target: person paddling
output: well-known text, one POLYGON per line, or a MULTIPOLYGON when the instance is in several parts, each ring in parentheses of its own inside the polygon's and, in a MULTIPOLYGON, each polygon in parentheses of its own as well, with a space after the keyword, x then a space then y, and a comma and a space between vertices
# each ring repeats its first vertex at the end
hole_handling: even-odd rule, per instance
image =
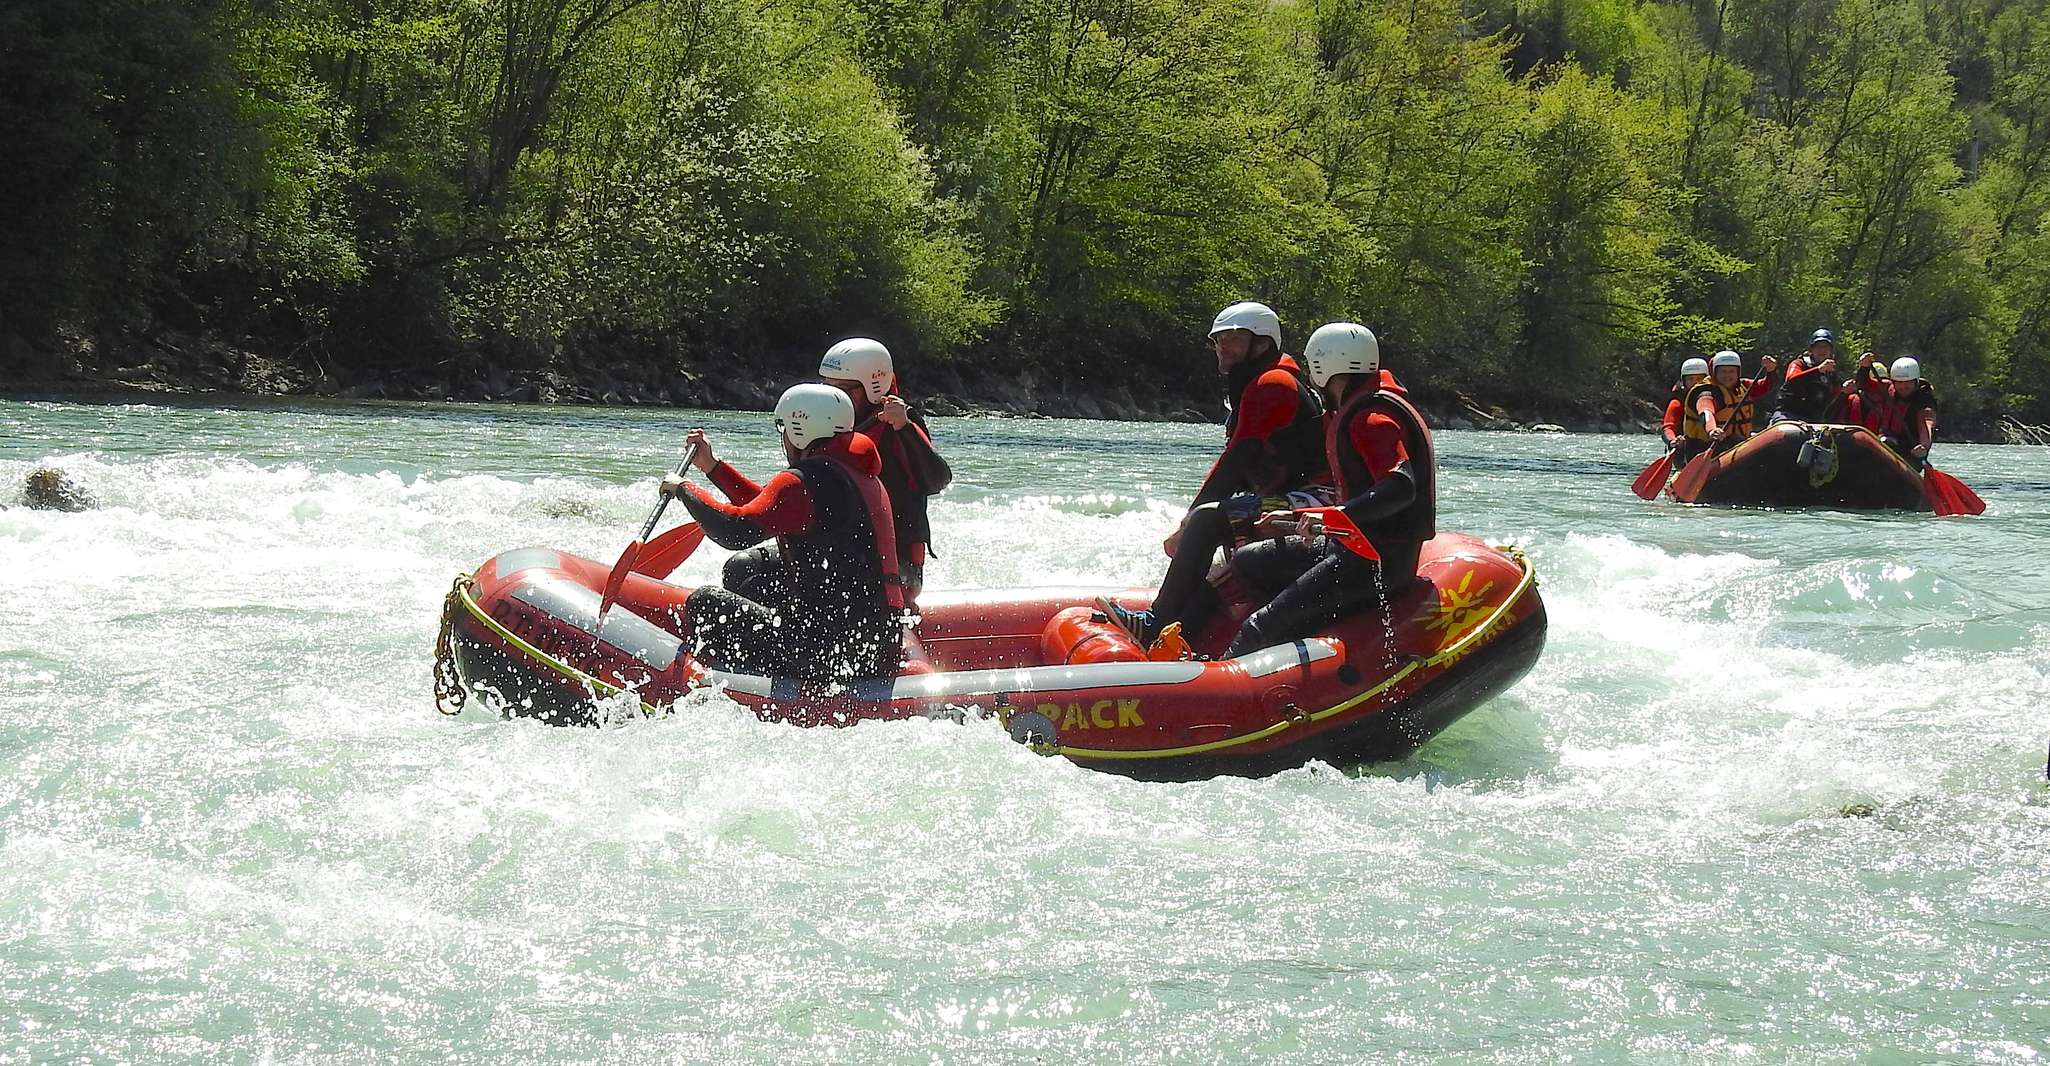
POLYGON ((899 386, 890 352, 880 341, 858 337, 837 342, 823 355, 818 373, 826 383, 844 391, 854 404, 856 431, 871 439, 882 459, 881 480, 888 493, 895 520, 896 545, 907 608, 915 610, 931 540, 928 499, 948 488, 952 474, 949 464, 935 450, 923 414, 897 394, 899 386))
POLYGON ((878 474, 882 464, 872 441, 855 431, 854 408, 846 394, 831 386, 814 383, 792 386, 778 401, 774 417, 790 467, 759 486, 716 457, 703 429, 693 429, 686 440, 697 446, 693 463, 728 497, 723 501, 675 474, 665 478, 660 491, 679 500, 714 543, 737 551, 777 537, 781 551, 745 570, 743 587, 702 587, 692 591, 684 606, 699 656, 716 667, 731 671, 810 680, 830 680, 895 675, 901 658, 903 598, 897 568, 894 515, 878 474))
MULTIPOLYGON (((1327 459, 1321 446, 1324 414, 1321 402, 1295 359, 1283 352, 1279 316, 1264 304, 1248 301, 1229 305, 1214 318, 1209 336, 1227 391, 1226 445, 1201 484, 1181 525, 1162 545, 1172 560, 1153 610, 1164 616, 1177 616, 1186 605, 1182 598, 1202 586, 1216 551, 1278 534, 1259 526, 1260 515, 1272 510, 1325 505, 1333 500, 1327 459)), ((1150 643, 1157 632, 1144 611, 1124 620, 1142 643, 1150 643)), ((1132 613, 1107 602, 1104 609, 1115 615, 1132 613)))
POLYGON ((1884 442, 1919 471, 1925 464, 1932 444, 1936 426, 1934 389, 1922 378, 1918 359, 1903 356, 1895 360, 1888 369, 1889 389, 1873 405, 1872 426, 1884 442))
MULTIPOLYGON (((1247 618, 1222 654, 1232 657, 1308 636, 1335 620, 1371 609, 1385 610, 1391 599, 1414 582, 1421 546, 1435 535, 1435 451, 1427 424, 1393 376, 1380 368, 1378 340, 1369 328, 1352 322, 1320 326, 1303 350, 1311 377, 1335 412, 1326 422, 1324 443, 1328 466, 1335 475, 1338 506, 1271 510, 1258 520, 1263 529, 1285 535, 1249 544, 1231 555, 1231 572, 1262 605, 1247 618), (1361 552, 1348 538, 1321 530, 1322 513, 1336 509, 1367 540, 1372 552, 1361 552)), ((1189 605, 1177 618, 1157 614, 1149 621, 1158 628, 1179 620, 1188 632, 1199 632, 1222 603, 1203 581, 1201 594, 1185 597, 1189 605)))
MULTIPOLYGON (((1679 379, 1670 391, 1670 398, 1662 419, 1662 432, 1668 452, 1677 451, 1686 439, 1684 428, 1686 421, 1684 400, 1693 387, 1708 377, 1710 368, 1706 359, 1692 356, 1681 363, 1679 379)), ((1676 456, 1675 465, 1683 465, 1684 461, 1676 456)))
POLYGON ((1825 421, 1838 391, 1832 376, 1836 366, 1836 340, 1832 330, 1819 328, 1814 331, 1804 352, 1789 363, 1769 423, 1792 420, 1812 423, 1825 421))
POLYGON ((1682 454, 1676 454, 1676 465, 1682 465, 1709 448, 1743 440, 1751 434, 1754 405, 1770 390, 1771 376, 1776 368, 1776 361, 1769 355, 1761 360, 1761 375, 1754 379, 1743 379, 1741 355, 1732 350, 1722 350, 1710 360, 1711 377, 1691 387, 1686 398, 1687 416, 1684 431, 1687 442, 1682 454))

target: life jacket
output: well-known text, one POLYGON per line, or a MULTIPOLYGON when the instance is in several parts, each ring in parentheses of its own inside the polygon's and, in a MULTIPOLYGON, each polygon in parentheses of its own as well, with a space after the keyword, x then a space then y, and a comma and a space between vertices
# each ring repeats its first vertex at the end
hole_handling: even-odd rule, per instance
POLYGON ((1263 374, 1278 367, 1289 372, 1297 386, 1297 402, 1293 420, 1264 440, 1265 453, 1253 464, 1245 484, 1234 486, 1236 492, 1275 497, 1314 484, 1325 483, 1329 475, 1324 446, 1324 412, 1319 394, 1293 356, 1283 354, 1252 367, 1241 365, 1227 377, 1229 397, 1224 428, 1228 442, 1233 435, 1248 392, 1263 374))
POLYGON ((1685 437, 1704 444, 1710 440, 1705 419, 1699 409, 1699 399, 1704 395, 1714 395, 1715 411, 1719 424, 1725 426, 1725 439, 1741 439, 1750 435, 1755 401, 1746 398, 1753 387, 1753 381, 1742 379, 1734 389, 1724 387, 1712 378, 1699 383, 1689 390, 1683 405, 1685 437))
MULTIPOLYGON (((1691 388, 1687 378, 1694 375, 1683 375, 1669 390, 1670 398, 1662 419, 1662 430, 1684 439, 1685 403, 1687 395, 1691 388)), ((1701 376, 1703 380, 1708 380, 1706 376, 1701 376)))
POLYGON ((1866 427, 1881 435, 1912 445, 1920 443, 1917 425, 1922 411, 1935 409, 1933 389, 1926 380, 1917 382, 1916 388, 1905 397, 1898 396, 1889 388, 1883 397, 1868 397, 1867 403, 1871 410, 1866 427))
POLYGON ((1355 420, 1376 412, 1392 418, 1401 429, 1415 482, 1415 499, 1401 510, 1360 527, 1382 556, 1393 557, 1394 545, 1418 545, 1435 537, 1435 456, 1432 436, 1423 415, 1407 400, 1406 391, 1383 370, 1380 390, 1354 393, 1328 422, 1325 438, 1326 460, 1338 483, 1338 499, 1343 503, 1366 491, 1377 480, 1361 454, 1353 447, 1349 429, 1355 420))
POLYGON ((924 430, 926 422, 914 408, 910 416, 912 426, 899 430, 872 414, 856 431, 874 443, 881 460, 880 479, 888 497, 894 520, 895 541, 899 552, 910 552, 920 545, 930 545, 931 533, 927 499, 941 488, 928 485, 911 453, 905 436, 924 430))
POLYGON ((1874 378, 1868 375, 1857 380, 1852 395, 1857 401, 1857 423, 1875 433, 1882 433, 1883 406, 1891 394, 1890 384, 1883 378, 1874 378))
POLYGON ((860 433, 841 433, 813 450, 793 467, 812 503, 814 516, 812 532, 778 538, 782 557, 795 576, 793 621, 809 629, 838 629, 904 608, 893 516, 887 494, 878 476, 882 463, 873 443, 860 433))
POLYGON ((1797 357, 1789 367, 1776 399, 1776 412, 1779 417, 1800 421, 1819 422, 1825 418, 1834 389, 1834 382, 1817 367, 1807 366, 1804 357, 1797 357))

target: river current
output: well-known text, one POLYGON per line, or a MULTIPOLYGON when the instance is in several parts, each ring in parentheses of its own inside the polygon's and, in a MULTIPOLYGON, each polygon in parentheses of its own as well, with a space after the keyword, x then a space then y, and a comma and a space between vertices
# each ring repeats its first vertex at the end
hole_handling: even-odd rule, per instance
MULTIPOLYGON (((1400 763, 1168 785, 1131 782, 1032 754, 992 724, 915 721, 816 731, 766 724, 705 693, 667 719, 575 731, 433 709, 429 671, 438 610, 452 579, 501 549, 542 544, 610 561, 639 527, 691 424, 746 471, 774 469, 766 414, 501 407, 0 404, 0 503, 14 504, 30 470, 55 465, 98 501, 85 513, 0 512, 0 1062, 1675 1062, 2039 1062, 2050 1057, 2050 805, 2044 782, 2050 640, 2050 449, 1948 446, 1936 458, 1990 502, 1983 518, 1695 509, 1634 499, 1630 478, 1657 453, 1650 437, 1441 433, 1440 525, 1522 545, 1537 566, 1552 625, 1545 656, 1523 681, 1400 763)), ((934 431, 958 478, 936 505, 929 587, 1154 583, 1165 565, 1159 546, 1220 441, 1216 426, 940 419, 934 431)), ((676 580, 710 581, 725 553, 708 544, 676 580)))

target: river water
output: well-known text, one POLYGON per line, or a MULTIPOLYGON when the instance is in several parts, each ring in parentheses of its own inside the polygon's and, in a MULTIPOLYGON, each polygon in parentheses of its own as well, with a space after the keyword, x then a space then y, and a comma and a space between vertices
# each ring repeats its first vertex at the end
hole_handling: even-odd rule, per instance
MULTIPOLYGON (((1552 625, 1545 657, 1523 682, 1399 764, 1170 785, 1134 783, 1031 754, 991 724, 893 723, 814 731, 759 723, 719 697, 698 696, 673 719, 582 731, 434 712, 429 669, 438 608, 453 576, 505 548, 541 543, 609 561, 639 526, 686 427, 702 422, 743 470, 771 469, 767 415, 537 408, 104 406, 0 402, 0 503, 39 465, 57 465, 99 501, 84 514, 0 509, 0 1063, 514 1061, 2033 1062, 2050 1055, 2050 799, 2043 786, 2050 663, 2050 450, 1953 446, 1937 457, 1991 503, 1982 519, 1690 509, 1632 498, 1628 482, 1655 453, 1648 437, 1442 433, 1441 526, 1523 544, 1538 567, 1552 625)), ((957 485, 936 503, 932 588, 1157 580, 1159 544, 1218 444, 1215 426, 939 419, 957 485)), ((724 553, 708 545, 677 580, 709 580, 724 553)))

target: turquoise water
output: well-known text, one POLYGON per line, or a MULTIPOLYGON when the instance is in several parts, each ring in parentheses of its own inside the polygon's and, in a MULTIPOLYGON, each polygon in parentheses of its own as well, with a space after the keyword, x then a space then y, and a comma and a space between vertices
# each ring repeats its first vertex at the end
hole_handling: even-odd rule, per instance
MULTIPOLYGON (((1955 447, 1937 457, 1991 503, 1983 519, 1723 511, 1639 503, 1627 485, 1654 453, 1648 438, 1441 434, 1442 524, 1526 547, 1552 613, 1551 643, 1532 675, 1403 762, 1349 773, 1318 765, 1264 780, 1140 785, 1030 754, 989 724, 894 723, 818 732, 764 724, 708 694, 669 720, 579 732, 432 710, 428 667, 438 608, 453 576, 505 547, 539 543, 609 560, 638 527, 687 427, 702 421, 743 469, 768 470, 774 443, 763 414, 375 406, 260 409, 0 403, 0 504, 41 464, 61 467, 101 503, 83 514, 0 513, 0 1062, 735 1061, 2033 1062, 2050 1056, 2050 798, 2043 787, 2050 606, 2050 451, 1955 447)), ((932 587, 1155 581, 1164 537, 1216 447, 1215 427, 941 419, 935 429, 960 477, 936 506, 932 587)), ((677 580, 709 580, 724 553, 708 545, 677 580)))

